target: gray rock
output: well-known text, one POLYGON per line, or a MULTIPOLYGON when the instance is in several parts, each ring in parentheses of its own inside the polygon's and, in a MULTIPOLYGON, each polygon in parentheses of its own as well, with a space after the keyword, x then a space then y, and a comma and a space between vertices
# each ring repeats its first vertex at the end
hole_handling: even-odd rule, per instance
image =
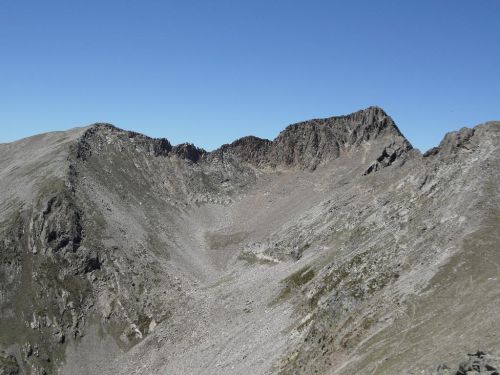
POLYGON ((0 352, 0 375, 16 375, 21 374, 21 372, 19 366, 15 357, 11 355, 7 354, 3 352, 0 352))

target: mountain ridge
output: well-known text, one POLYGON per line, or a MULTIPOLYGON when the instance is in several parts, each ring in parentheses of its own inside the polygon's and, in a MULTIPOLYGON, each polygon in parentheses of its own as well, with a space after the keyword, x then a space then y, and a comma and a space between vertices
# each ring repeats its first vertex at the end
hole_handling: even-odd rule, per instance
POLYGON ((495 250, 499 188, 498 178, 500 125, 499 121, 447 134, 436 151, 424 156, 410 145, 382 109, 370 108, 345 116, 303 122, 287 127, 272 142, 247 136, 208 154, 189 144, 172 146, 169 141, 122 130, 108 124, 43 135, 0 146, 0 368, 17 368, 19 373, 113 374, 130 373, 280 373, 371 373, 396 374, 434 370, 441 364, 460 360, 465 353, 500 348, 498 337, 487 334, 490 326, 497 324, 494 301, 497 254, 495 250), (449 328, 441 337, 433 334, 444 326, 449 328), (468 335, 464 343, 458 339, 463 331, 468 335), (474 318, 474 330, 466 322, 474 318), (465 284, 463 274, 472 276, 465 284))

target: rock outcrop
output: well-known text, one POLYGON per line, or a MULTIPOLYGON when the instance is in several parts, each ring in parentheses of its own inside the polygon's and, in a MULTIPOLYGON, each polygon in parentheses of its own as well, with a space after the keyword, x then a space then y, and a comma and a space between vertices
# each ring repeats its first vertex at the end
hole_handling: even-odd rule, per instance
POLYGON ((273 142, 255 137, 246 137, 224 146, 213 153, 219 157, 229 154, 244 162, 260 167, 266 166, 273 167, 294 167, 314 170, 319 164, 337 158, 342 154, 365 143, 381 138, 392 139, 397 148, 399 154, 411 150, 412 146, 402 135, 392 119, 380 107, 371 107, 364 110, 345 116, 311 120, 288 126, 273 142))
POLYGON ((462 362, 453 368, 452 368, 445 364, 439 365, 434 375, 480 375, 484 374, 491 375, 496 375, 500 374, 500 357, 489 354, 482 351, 477 351, 476 353, 468 354, 468 359, 462 362))

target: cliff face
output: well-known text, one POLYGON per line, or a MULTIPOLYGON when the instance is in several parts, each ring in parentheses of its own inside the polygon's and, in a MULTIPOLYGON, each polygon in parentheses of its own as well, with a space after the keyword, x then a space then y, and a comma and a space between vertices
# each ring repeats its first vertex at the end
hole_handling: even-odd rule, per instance
POLYGON ((383 109, 372 107, 349 115, 303 122, 289 126, 272 141, 247 136, 210 153, 189 144, 174 146, 166 139, 155 139, 106 124, 37 136, 0 147, 0 372, 11 374, 178 373, 342 373, 430 373, 459 362, 467 352, 500 350, 500 338, 490 330, 499 323, 496 312, 499 229, 499 122, 493 122, 447 134, 439 146, 422 155, 409 144, 383 109))
POLYGON ((412 149, 410 143, 406 140, 390 117, 381 109, 377 107, 371 107, 346 116, 335 117, 307 121, 288 126, 274 141, 263 140, 255 137, 246 137, 224 146, 213 153, 218 156, 230 154, 242 161, 247 162, 259 167, 291 167, 314 170, 318 165, 337 158, 341 155, 372 141, 378 142, 389 141, 393 148, 401 149, 401 154, 412 149))

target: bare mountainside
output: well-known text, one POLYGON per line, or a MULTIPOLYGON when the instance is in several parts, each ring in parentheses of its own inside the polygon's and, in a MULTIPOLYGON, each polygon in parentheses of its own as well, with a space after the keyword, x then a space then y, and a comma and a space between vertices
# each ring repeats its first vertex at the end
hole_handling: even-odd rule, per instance
POLYGON ((470 371, 492 374, 500 365, 500 122, 487 123, 447 134, 439 146, 422 155, 405 139, 389 116, 380 108, 372 107, 349 115, 308 121, 289 126, 273 141, 248 136, 209 153, 190 144, 173 146, 165 139, 154 139, 105 124, 36 136, 0 146, 0 374, 464 374, 470 371))

